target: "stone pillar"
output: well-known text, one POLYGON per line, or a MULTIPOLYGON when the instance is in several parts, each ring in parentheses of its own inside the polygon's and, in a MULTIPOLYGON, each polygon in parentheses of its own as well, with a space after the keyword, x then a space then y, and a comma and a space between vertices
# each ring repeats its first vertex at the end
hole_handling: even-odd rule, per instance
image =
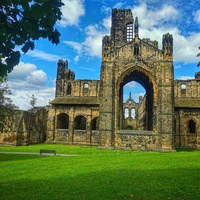
POLYGON ((69 142, 73 143, 74 131, 74 108, 71 108, 69 114, 69 133, 68 142, 69 142))
POLYGON ((89 115, 87 116, 86 129, 86 143, 89 144, 91 143, 91 115, 89 115))
POLYGON ((172 62, 166 62, 166 61, 160 64, 160 66, 161 74, 158 86, 158 124, 157 128, 159 136, 161 148, 164 150, 172 150, 174 147, 174 87, 173 80, 174 82, 173 71, 173 67, 172 62))
POLYGON ((100 94, 100 123, 99 127, 100 139, 100 145, 102 146, 109 147, 113 146, 114 140, 114 100, 115 96, 114 92, 113 69, 113 63, 111 62, 104 62, 102 65, 101 71, 101 75, 100 94))
POLYGON ((46 139, 46 143, 51 143, 53 142, 56 129, 54 128, 56 128, 55 124, 55 120, 56 116, 54 108, 50 108, 48 113, 47 120, 47 124, 46 139))

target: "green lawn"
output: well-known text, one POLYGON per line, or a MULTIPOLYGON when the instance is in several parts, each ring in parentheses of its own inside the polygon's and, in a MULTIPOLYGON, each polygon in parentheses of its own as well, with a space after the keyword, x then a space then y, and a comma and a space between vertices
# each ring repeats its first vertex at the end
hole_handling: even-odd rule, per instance
POLYGON ((17 147, 0 147, 0 152, 6 151, 23 152, 39 152, 39 149, 55 149, 57 153, 74 154, 80 155, 67 157, 59 156, 18 155, 8 154, 0 154, 0 199, 10 200, 15 199, 21 200, 28 199, 42 199, 91 200, 121 200, 125 199, 148 200, 165 200, 170 199, 179 200, 195 200, 200 199, 200 151, 166 153, 152 152, 123 151, 117 150, 101 150, 94 147, 88 147, 68 145, 50 145, 44 144, 42 145, 36 145, 17 147))

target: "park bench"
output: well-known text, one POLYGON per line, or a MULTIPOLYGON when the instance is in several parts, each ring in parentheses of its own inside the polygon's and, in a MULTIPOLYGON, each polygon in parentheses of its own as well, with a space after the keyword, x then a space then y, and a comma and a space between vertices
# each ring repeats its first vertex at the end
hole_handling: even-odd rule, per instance
POLYGON ((50 154, 51 153, 55 155, 56 155, 56 150, 52 150, 40 149, 40 155, 42 155, 44 153, 49 153, 50 154))

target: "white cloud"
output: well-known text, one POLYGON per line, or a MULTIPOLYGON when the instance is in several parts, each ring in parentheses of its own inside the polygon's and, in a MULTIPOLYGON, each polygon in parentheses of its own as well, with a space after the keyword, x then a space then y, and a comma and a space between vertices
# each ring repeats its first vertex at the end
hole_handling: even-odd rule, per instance
POLYGON ((30 104, 30 100, 33 93, 37 99, 36 104, 36 106, 44 106, 48 104, 49 100, 53 100, 55 96, 55 88, 53 87, 51 88, 46 86, 47 80, 47 78, 46 73, 41 70, 36 69, 38 67, 33 64, 20 62, 17 66, 15 66, 13 70, 9 75, 8 83, 8 87, 11 89, 12 93, 9 97, 14 101, 12 102, 20 108, 18 109, 26 110, 31 108, 30 104))
POLYGON ((200 23, 200 10, 198 10, 193 14, 194 18, 194 21, 198 23, 200 23))
POLYGON ((175 65, 174 67, 175 69, 179 69, 182 68, 181 65, 175 65))
POLYGON ((52 54, 47 53, 43 51, 38 50, 34 50, 32 51, 28 51, 26 55, 30 56, 31 57, 47 61, 54 62, 56 61, 57 62, 60 58, 61 60, 60 56, 52 54))
POLYGON ((176 61, 188 63, 197 63, 198 59, 196 56, 198 52, 198 48, 197 48, 199 44, 200 33, 195 33, 193 34, 186 38, 187 37, 182 36, 179 34, 175 34, 173 35, 174 41, 174 61, 176 61))
POLYGON ((109 34, 109 31, 111 27, 111 15, 108 17, 103 19, 102 22, 103 25, 107 31, 107 34, 109 34))
POLYGON ((130 89, 131 88, 133 88, 131 89, 136 88, 136 82, 134 81, 132 81, 128 83, 125 85, 125 88, 129 88, 130 89))
POLYGON ((78 25, 79 19, 79 18, 85 14, 84 1, 85 0, 64 0, 62 1, 65 5, 61 8, 62 15, 63 15, 61 20, 59 22, 58 20, 58 25, 64 27, 72 25, 78 25))
POLYGON ((21 90, 16 90, 10 95, 9 96, 13 101, 14 104, 19 107, 20 110, 29 110, 31 107, 30 102, 32 94, 33 95, 37 98, 35 106, 37 107, 44 106, 48 105, 50 101, 52 101, 55 97, 55 88, 45 88, 43 89, 37 90, 31 89, 33 90, 25 90, 27 89, 21 90))
POLYGON ((38 88, 45 87, 45 86, 47 79, 46 73, 41 70, 37 70, 37 68, 34 64, 21 62, 16 66, 15 66, 13 70, 9 75, 9 86, 12 90, 12 88, 20 90, 22 90, 25 88, 38 88))
POLYGON ((84 67, 80 67, 81 69, 93 72, 96 70, 94 68, 84 67))
POLYGON ((194 79, 194 76, 178 76, 177 79, 180 80, 189 80, 194 79))
POLYGON ((124 4, 125 3, 119 2, 117 3, 112 7, 120 9, 124 4))
POLYGON ((76 64, 79 60, 79 56, 77 56, 79 55, 75 56, 74 61, 76 64))
POLYGON ((75 50, 79 55, 82 54, 83 50, 83 45, 81 43, 70 41, 64 41, 65 45, 66 44, 75 50))
POLYGON ((87 55, 92 56, 92 57, 95 56, 101 57, 102 45, 101 40, 102 42, 102 38, 105 34, 104 30, 102 30, 100 26, 96 24, 95 25, 91 25, 87 27, 86 26, 85 32, 86 30, 87 37, 85 41, 84 40, 83 45, 86 51, 87 55))
POLYGON ((102 49, 102 37, 109 34, 110 29, 111 25, 111 16, 107 17, 109 18, 105 18, 98 24, 93 24, 86 27, 85 30, 86 36, 85 41, 81 42, 81 43, 70 41, 64 41, 64 43, 68 45, 74 49, 78 54, 78 56, 88 56, 92 57, 96 56, 97 57, 101 57, 102 49))
POLYGON ((163 5, 163 7, 159 10, 148 10, 147 8, 147 4, 143 3, 138 6, 137 6, 132 9, 133 15, 134 16, 138 16, 139 22, 139 32, 140 38, 144 38, 148 37, 152 40, 157 40, 159 44, 159 48, 161 48, 162 42, 162 38, 163 34, 169 33, 173 35, 174 49, 174 61, 181 62, 190 63, 197 62, 197 59, 198 60, 196 56, 198 52, 197 48, 199 44, 200 33, 191 33, 191 35, 187 37, 181 35, 181 31, 179 30, 177 25, 179 21, 179 15, 180 11, 174 8, 173 6, 169 5, 163 5))

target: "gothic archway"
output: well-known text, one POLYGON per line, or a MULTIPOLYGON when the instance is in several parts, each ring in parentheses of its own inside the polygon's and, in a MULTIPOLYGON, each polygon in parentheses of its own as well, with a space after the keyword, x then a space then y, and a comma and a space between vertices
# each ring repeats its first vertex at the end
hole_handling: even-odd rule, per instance
POLYGON ((157 88, 153 77, 151 74, 138 66, 136 68, 136 66, 130 68, 123 73, 120 78, 118 82, 117 91, 116 91, 118 98, 118 106, 117 110, 118 114, 118 120, 119 120, 117 124, 119 124, 118 129, 117 127, 118 130, 122 129, 123 115, 123 100, 124 86, 128 83, 132 81, 134 81, 138 83, 143 86, 143 87, 146 91, 146 93, 142 100, 144 110, 139 110, 138 118, 138 122, 137 123, 139 124, 138 129, 141 130, 151 130, 151 132, 154 128, 155 120, 155 113, 156 101, 157 97, 156 96, 157 92, 155 92, 156 88, 157 88))

